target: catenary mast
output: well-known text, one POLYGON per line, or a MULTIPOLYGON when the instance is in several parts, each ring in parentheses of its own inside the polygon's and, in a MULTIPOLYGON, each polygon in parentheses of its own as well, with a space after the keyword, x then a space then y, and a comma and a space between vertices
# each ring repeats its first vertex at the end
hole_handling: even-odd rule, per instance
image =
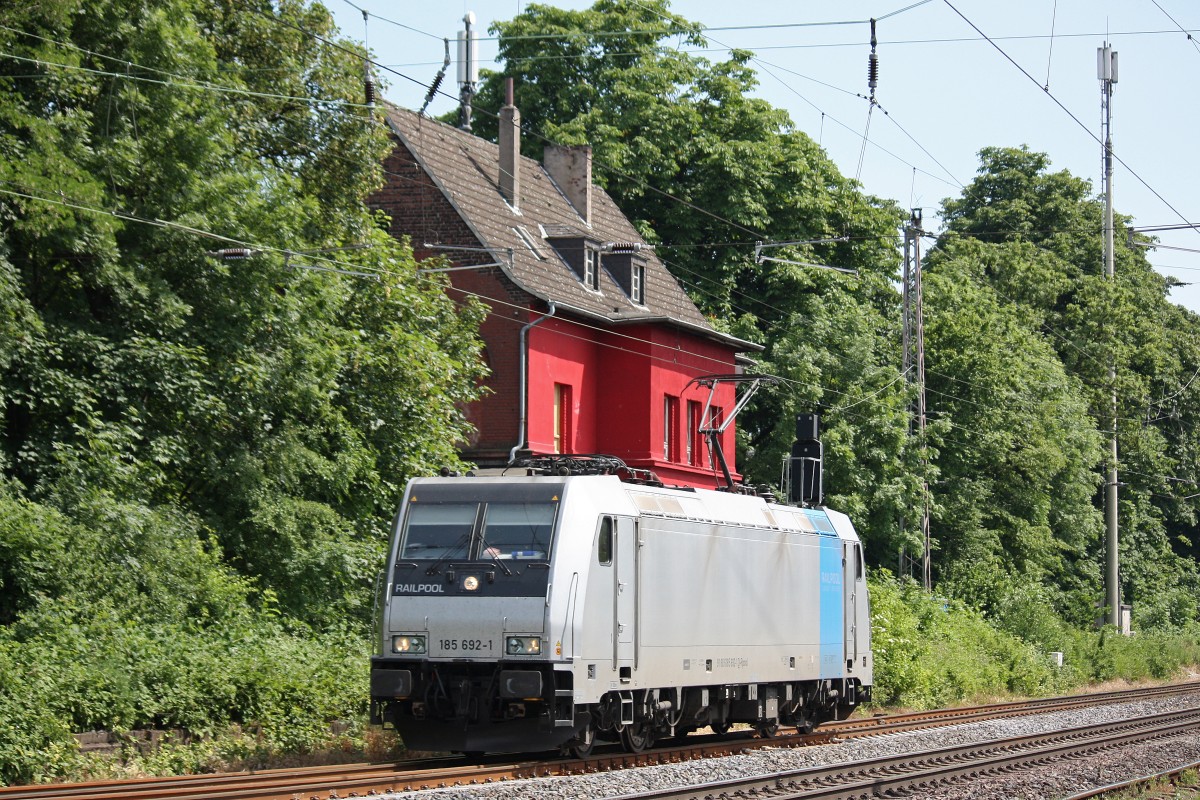
MULTIPOLYGON (((1110 353, 1108 371, 1109 382, 1112 387, 1111 404, 1111 437, 1106 492, 1106 603, 1108 610, 1108 623, 1120 627, 1120 602, 1118 544, 1118 471, 1117 402, 1115 364, 1115 354, 1110 353)), ((1103 165, 1105 199, 1104 222, 1105 247, 1104 252, 1106 277, 1110 282, 1115 280, 1114 248, 1112 116, 1112 87, 1117 81, 1117 54, 1107 42, 1098 51, 1098 77, 1101 82, 1104 144, 1103 165)))

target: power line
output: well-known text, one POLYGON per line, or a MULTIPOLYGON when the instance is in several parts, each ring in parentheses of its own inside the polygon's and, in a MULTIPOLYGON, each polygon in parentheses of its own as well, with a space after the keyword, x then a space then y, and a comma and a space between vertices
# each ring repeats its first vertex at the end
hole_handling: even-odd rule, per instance
MULTIPOLYGON (((953 11, 986 40, 1008 61, 1029 80, 1043 90, 1044 94, 1097 143, 1104 147, 1106 143, 1072 112, 1052 93, 1038 84, 1035 78, 1019 64, 1002 48, 961 12, 948 0, 943 0, 953 11)), ((1120 156, 1112 151, 1112 157, 1118 161, 1124 168, 1161 202, 1182 220, 1190 224, 1190 220, 1169 202, 1120 156)))
POLYGON ((16 61, 69 70, 157 85, 237 95, 259 99, 291 100, 319 105, 359 108, 371 108, 365 104, 339 100, 331 100, 309 97, 302 97, 262 92, 208 83, 188 83, 181 80, 168 81, 125 73, 120 73, 26 57, 0 51, 0 58, 9 58, 16 61))
MULTIPOLYGON (((1080 354, 1087 358, 1091 358, 1093 357, 1083 351, 1079 348, 1072 342, 1066 337, 1053 330, 1047 323, 1042 323, 1042 328, 1048 332, 1061 339, 1065 343, 1069 346, 1079 351, 1080 354)), ((949 176, 957 182, 957 180, 949 170, 947 169, 935 158, 918 142, 900 126, 896 123, 898 128, 903 132, 919 146, 928 155, 930 155, 931 159, 936 163, 944 170, 946 171, 949 176)), ((770 70, 765 70, 769 74, 776 78, 776 80, 780 80, 780 82, 786 86, 790 89, 792 88, 785 82, 781 80, 770 72, 770 70)), ((804 100, 812 105, 811 101, 809 101, 793 89, 791 90, 804 100)), ((863 147, 865 153, 865 147, 867 142, 867 138, 864 133, 863 138, 863 147)), ((657 13, 654 9, 650 9, 650 8, 640 3, 637 3, 640 6, 649 10, 654 11, 657 13)), ((834 121, 839 123, 843 125, 847 130, 852 130, 847 126, 846 126, 835 118, 834 117, 834 121)), ((924 3, 918 3, 908 7, 909 8, 913 8, 919 5, 921 5, 924 3)), ((959 181, 958 185, 962 188, 966 189, 967 187, 963 186, 959 181)), ((762 62, 755 58, 756 63, 762 64, 762 62)), ((1017 306, 1016 302, 1010 299, 1010 302, 1014 302, 1012 303, 1017 306)), ((861 168, 861 153, 860 155, 860 170, 861 168)), ((910 164, 909 166, 913 166, 914 170, 916 167, 910 164)), ((908 163, 904 162, 901 158, 902 163, 908 163)), ((869 124, 869 116, 868 118, 868 126, 869 124)), ((987 35, 984 35, 985 40, 987 35)), ((716 43, 721 44, 720 41, 716 43)), ((995 291, 994 287, 991 288, 995 291)), ((901 10, 907 10, 906 8, 901 10)), ((824 112, 822 112, 822 113, 824 117, 824 112)), ((936 177, 935 175, 930 177, 936 177)), ((998 291, 997 294, 1001 294, 998 291)), ((983 35, 981 31, 979 32, 983 35)), ((636 0, 634 0, 635 4, 636 0)), ((814 108, 816 107, 814 104, 814 108)), ((1010 298, 1005 298, 1008 299, 1010 298)))
POLYGON ((396 21, 369 11, 357 5, 349 0, 343 0, 349 5, 359 11, 366 16, 374 18, 397 27, 417 33, 434 39, 440 41, 444 38, 428 32, 396 21))
MULTIPOLYGON (((1094 361, 1094 359, 1091 355, 1087 353, 1082 350, 1069 339, 1056 331, 1050 326, 1046 323, 1042 323, 1042 328, 1047 332, 1055 336, 1060 339, 1068 346, 1078 351, 1083 357, 1088 358, 1093 358, 1094 361)), ((923 151, 925 151, 927 155, 930 155, 931 159, 935 161, 943 170, 946 170, 947 174, 950 174, 952 179, 954 176, 935 158, 918 142, 900 126, 899 126, 897 122, 897 128, 898 126, 901 130, 903 132, 919 146, 921 146, 923 151)), ((637 4, 644 8, 645 8, 652 11, 656 13, 658 13, 655 9, 651 9, 648 7, 640 3, 637 4)), ((1007 299, 1015 305, 1019 305, 1015 301, 1011 300, 1011 298, 1004 298, 1007 299)), ((807 101, 808 103, 807 99, 798 93, 796 94, 807 101)), ((960 183, 958 185, 963 188, 967 188, 960 183)), ((865 148, 865 144, 866 138, 864 135, 864 146, 865 148)), ((995 291, 995 287, 989 287, 994 291, 995 291)), ((772 74, 769 70, 765 70, 769 73, 767 74, 772 74)), ((772 77, 776 77, 777 81, 778 80, 777 76, 772 75, 772 77)), ((780 81, 786 86, 786 82, 780 81)), ((997 292, 998 295, 1003 296, 1001 293, 997 292)), ((984 36, 985 40, 987 38, 985 34, 984 36)), ((847 127, 848 131, 849 129, 848 127, 843 125, 843 127, 847 127)), ((722 44, 723 43, 717 42, 718 44, 722 44)), ((981 31, 980 30, 981 35, 983 35, 981 31)), ((1045 248, 1041 248, 1039 249, 1043 249, 1045 248)), ((758 61, 757 58, 756 61, 758 61)), ((835 121, 837 121, 836 118, 835 121)), ((916 4, 919 5, 921 4, 916 4)), ((903 162, 906 163, 908 162, 903 162)), ((932 176, 935 177, 937 176, 932 176)))
MULTIPOLYGON (((121 220, 171 229, 254 250, 264 251, 286 256, 297 252, 288 249, 259 244, 166 220, 145 218, 129 213, 98 208, 62 198, 50 198, 0 188, 0 193, 112 217, 121 220)), ((865 402, 873 402, 875 398, 904 378, 903 372, 874 391, 839 406, 818 400, 816 404, 831 413, 843 413, 865 402)), ((617 338, 652 347, 661 346, 651 341, 564 317, 560 321, 580 328, 607 333, 617 338)), ((393 271, 355 264, 312 254, 305 254, 305 258, 329 264, 371 271, 379 275, 403 276, 393 271)), ((830 393, 850 398, 851 394, 823 384, 812 384, 790 378, 781 378, 782 382, 790 386, 817 390, 822 393, 830 393)), ((524 306, 451 286, 443 287, 486 303, 524 310, 524 306)), ((631 355, 674 364, 674 359, 655 355, 609 343, 600 342, 604 346, 631 355)), ((982 436, 991 435, 985 432, 974 430, 949 420, 944 420, 949 427, 982 436)), ((593 341, 591 337, 555 329, 556 334, 579 340, 593 341)), ((488 314, 494 318, 514 322, 509 316, 489 310, 488 314)), ((330 268, 326 271, 360 275, 364 273, 330 268)), ((723 364, 719 359, 699 355, 701 359, 723 364)), ((434 279, 418 274, 418 279, 428 281, 434 279)), ((981 405, 961 398, 952 398, 964 402, 981 405)), ((968 447, 966 443, 958 442, 961 447, 968 447)), ((991 410, 1003 410, 987 406, 991 410)))
MULTIPOLYGON (((249 241, 166 220, 146 218, 132 213, 95 207, 64 197, 50 198, 23 191, 0 188, 0 194, 51 204, 135 223, 177 231, 222 242, 247 251, 258 251, 284 256, 302 255, 299 251, 249 241)), ((343 271, 351 269, 369 272, 375 276, 412 277, 406 274, 367 265, 362 265, 305 252, 303 258, 343 269, 330 271, 343 271)), ((563 319, 569 323, 593 331, 606 333, 611 337, 660 349, 666 347, 660 343, 579 321, 563 319)), ((527 310, 525 306, 451 286, 446 288, 467 296, 518 310, 527 310)), ((710 361, 717 365, 727 366, 726 361, 696 353, 698 359, 710 361)), ((437 279, 423 275, 418 275, 418 280, 433 281, 437 279)), ((20 186, 16 182, 0 179, 3 183, 20 186)), ((641 354, 638 350, 623 350, 630 354, 641 354)), ((673 359, 662 359, 670 363, 674 363, 673 359)))
MULTIPOLYGON (((655 48, 659 50, 670 49, 680 53, 690 55, 723 53, 733 49, 750 51, 756 54, 769 51, 838 49, 862 47, 862 43, 857 41, 831 43, 739 45, 735 46, 655 48)), ((879 44, 889 46, 978 43, 988 41, 983 37, 942 37, 926 39, 879 39, 879 44)), ((506 60, 512 63, 551 61, 567 61, 598 58, 595 53, 564 53, 513 57, 506 60)), ((1169 36, 1177 35, 1178 31, 1161 31, 1103 32, 1098 33, 1054 34, 1054 39, 1105 36, 1113 37, 1146 35, 1169 36)), ((789 69, 775 63, 774 67, 844 94, 862 96, 858 93, 789 69)), ((1024 36, 992 36, 993 41, 1023 41, 1052 38, 1046 35, 1028 35, 1024 36)), ((428 61, 385 65, 394 68, 439 66, 441 61, 428 61)), ((645 51, 606 51, 602 57, 617 57, 638 55, 645 51)))
MULTIPOLYGON (((606 163, 594 160, 593 165, 598 166, 617 176, 630 181, 641 188, 668 198, 702 214, 754 236, 764 236, 763 232, 742 225, 651 185, 606 163)), ((339 44, 258 9, 250 8, 251 11, 273 21, 277 24, 285 25, 312 37, 322 43, 361 58, 361 55, 339 44)), ((416 79, 380 64, 368 58, 366 62, 428 89, 427 85, 416 79)), ((556 142, 523 123, 521 131, 550 145, 556 142)), ((498 113, 477 107, 475 111, 499 119, 498 113)), ((459 99, 440 90, 436 93, 453 100, 459 99)))
MULTIPOLYGON (((594 37, 601 38, 649 35, 660 37, 667 35, 702 35, 708 31, 771 30, 844 26, 864 24, 866 19, 818 22, 784 23, 736 26, 705 26, 699 25, 690 27, 678 26, 674 30, 652 29, 603 30, 595 31, 567 31, 556 33, 513 35, 504 35, 492 37, 481 37, 480 41, 537 41, 594 37)), ((672 25, 676 25, 676 20, 661 14, 658 15, 672 25)), ((634 3, 645 10, 655 13, 659 12, 640 3, 634 3)))
MULTIPOLYGON (((0 57, 6 56, 20 61, 57 66, 65 69, 78 70, 103 76, 147 82, 153 84, 214 91, 264 99, 283 99, 337 106, 371 109, 371 105, 346 101, 328 100, 264 93, 213 84, 191 84, 178 81, 164 81, 149 78, 27 58, 0 52, 0 57)), ((631 175, 599 161, 594 161, 595 165, 631 182, 643 189, 656 193, 753 236, 760 237, 766 235, 761 231, 749 228, 663 190, 648 184, 631 175)), ((360 54, 316 34, 256 9, 251 10, 278 23, 302 32, 324 44, 360 58, 360 54)), ((372 65, 424 86, 421 82, 369 59, 365 59, 372 65)), ((525 124, 521 130, 549 144, 554 142, 525 124)), ((155 71, 185 80, 182 76, 160 70, 155 71)), ((130 62, 114 58, 118 62, 131 66, 141 66, 130 62)), ((478 111, 496 117, 494 112, 480 108, 478 111)), ((89 51, 84 51, 101 58, 113 58, 89 51)), ((438 94, 457 100, 443 91, 438 94)), ((40 37, 35 37, 45 41, 64 44, 40 37)), ((23 33, 15 29, 7 28, 13 32, 23 33)))
MULTIPOLYGON (((806 97, 800 93, 787 82, 781 79, 772 72, 768 67, 777 66, 753 56, 752 60, 769 75, 779 82, 782 86, 821 113, 823 121, 827 113, 806 97)), ((853 134, 862 138, 863 142, 859 163, 859 176, 855 178, 857 182, 861 176, 861 169, 863 157, 869 140, 865 131, 863 134, 859 134, 847 125, 834 117, 830 116, 835 122, 853 134)), ((918 0, 920 1, 909 5, 889 14, 885 16, 894 16, 925 4, 929 0, 918 0)), ((884 148, 871 141, 876 147, 906 165, 916 170, 917 167, 884 148)), ((634 4, 646 10, 656 14, 660 17, 669 21, 669 19, 658 10, 645 5, 637 0, 633 0, 634 4)), ((871 106, 868 113, 867 124, 867 129, 869 132, 870 116, 870 112, 875 106, 874 100, 870 98, 871 106)), ((839 89, 839 90, 864 99, 868 99, 857 93, 839 89)), ((785 69, 785 71, 791 72, 797 76, 812 80, 807 76, 785 69)), ((733 50, 734 48, 730 47, 719 41, 712 39, 716 43, 733 50)), ((860 20, 856 24, 870 23, 870 20, 860 20)), ((937 180, 942 180, 942 179, 929 173, 925 173, 937 180)), ((822 84, 828 86, 830 84, 822 84)), ((884 111, 885 115, 888 112, 884 111)))
POLYGON ((1178 27, 1179 31, 1185 33, 1188 40, 1200 54, 1200 47, 1192 33, 1182 26, 1171 14, 1167 12, 1157 0, 1151 0, 1152 3, 1174 24, 1178 27))
MULTIPOLYGON (((171 227, 198 235, 207 236, 229 242, 236 242, 236 240, 185 226, 160 220, 149 220, 137 219, 131 215, 119 213, 114 213, 113 216, 119 219, 132 220, 149 224, 157 224, 163 227, 171 227)), ((229 91, 247 96, 270 97, 282 97, 287 99, 310 100, 310 98, 289 98, 279 95, 272 95, 261 93, 255 93, 243 90, 238 90, 225 87, 190 85, 181 84, 177 82, 158 82, 167 85, 180 85, 186 88, 203 88, 220 91, 229 91)), ((869 402, 880 393, 895 383, 899 379, 895 379, 878 390, 847 405, 839 407, 823 404, 833 412, 843 411, 865 402, 869 402)), ((787 383, 797 386, 804 386, 843 395, 849 397, 849 393, 842 392, 815 384, 809 384, 789 379, 787 383)), ((125 75, 118 73, 107 73, 95 70, 88 70, 100 74, 105 74, 120 78, 139 79, 138 76, 125 75)), ((285 254, 290 251, 274 248, 272 249, 276 252, 285 254)), ((484 298, 478 295, 474 295, 483 299, 490 299, 497 302, 494 298, 484 298)), ((53 202, 43 198, 36 198, 44 201, 53 202)), ((60 66, 70 68, 70 65, 57 65, 60 66)), ((345 103, 344 105, 359 105, 357 104, 345 103)), ((335 101, 315 101, 318 102, 337 102, 335 101)), ((628 337, 637 341, 645 341, 643 340, 637 340, 632 337, 628 337)), ((81 206, 71 206, 77 208, 84 208, 81 206)), ((90 209, 88 210, 99 211, 98 209, 90 209)), ((754 232, 747 229, 743 229, 749 232, 754 232)), ((333 263, 342 263, 340 262, 330 262, 333 263)))
MULTIPOLYGON (((668 193, 663 192, 659 192, 663 194, 669 198, 677 200, 684 203, 695 210, 699 210, 700 211, 732 225, 737 226, 737 223, 733 223, 732 221, 725 219, 719 216, 698 207, 693 204, 687 202, 673 196, 668 193)), ((405 181, 414 183, 417 182, 415 179, 395 173, 389 172, 385 170, 385 173, 405 181)), ((548 142, 551 141, 545 137, 541 136, 535 131, 529 128, 525 129, 532 135, 542 139, 548 142)), ((623 173, 619 173, 628 178, 641 185, 645 188, 653 189, 653 187, 649 187, 639 181, 631 176, 626 175, 623 173)), ((141 66, 135 64, 132 62, 128 62, 121 59, 113 59, 131 66, 141 66)), ((308 34, 315 38, 327 44, 331 44, 323 39, 323 38, 315 34, 308 34)), ((91 51, 86 51, 93 55, 100 57, 109 58, 113 58, 108 56, 104 56, 103 54, 94 53, 91 51)), ((106 73, 111 74, 117 77, 135 77, 133 76, 129 76, 118 73, 106 73)), ((175 77, 180 77, 173 73, 168 73, 165 71, 159 70, 158 72, 169 75, 175 77)), ((757 234, 759 232, 752 231, 744 228, 742 229, 753 234, 757 234)), ((291 27, 295 28, 297 27, 288 23, 284 23, 291 27)), ((167 85, 172 85, 171 82, 163 82, 167 85)), ((47 41, 54 41, 52 40, 47 40, 42 37, 37 37, 47 41)), ((345 48, 341 48, 340 45, 335 45, 341 49, 345 50, 345 48)), ((307 98, 294 98, 303 100, 307 98)), ((230 88, 228 87, 220 87, 218 88, 230 88)), ((303 29, 296 28, 299 30, 303 31, 303 29)), ((213 87, 211 88, 217 89, 218 87, 213 87)), ((351 50, 346 52, 350 52, 353 54, 351 50)), ((195 87, 198 88, 205 88, 203 87, 195 87)), ((1064 341, 1069 341, 1064 338, 1064 341)), ((696 245, 699 246, 705 246, 703 245, 696 245)), ((67 46, 73 46, 72 44, 67 46)), ((297 144, 303 144, 302 142, 297 144)))
POLYGON ((899 9, 875 18, 877 22, 902 14, 924 5, 934 0, 918 0, 918 1, 899 9))
POLYGON ((1055 26, 1057 14, 1057 0, 1055 0, 1052 12, 1050 43, 1048 50, 1046 76, 1046 81, 1044 87, 1044 91, 1049 91, 1050 81, 1050 73, 1051 69, 1054 40, 1055 26))
MULTIPOLYGON (((92 51, 85 50, 82 48, 76 48, 96 57, 110 59, 126 65, 141 68, 145 68, 138 64, 99 53, 92 51)), ((420 183, 417 179, 384 169, 384 174, 409 183, 420 183)), ((73 44, 61 42, 38 36, 37 38, 50 43, 70 47, 75 47, 73 44)), ((183 76, 163 70, 152 70, 161 74, 177 78, 182 78, 183 76)), ((286 139, 289 141, 312 151, 311 146, 306 143, 290 139, 286 139)), ((712 212, 707 212, 692 204, 686 202, 688 201, 679 201, 683 202, 695 210, 699 210, 705 213, 710 213, 712 212)), ((136 76, 130 76, 119 73, 100 73, 114 75, 117 77, 128 77, 133 78, 136 76)), ((210 86, 214 90, 226 90, 232 87, 226 87, 210 86)), ((168 82, 157 82, 168 86, 181 84, 167 81, 168 82)), ((747 229, 743 229, 748 232, 757 235, 761 235, 761 233, 747 229)), ((530 130, 529 132, 533 135, 537 136, 538 134, 534 131, 530 130)), ((730 222, 723 218, 717 217, 720 220, 730 222)), ((290 98, 295 99, 303 100, 307 98, 290 98)), ((347 157, 342 156, 343 159, 349 161, 347 157)), ((9 29, 19 33, 21 32, 9 29)), ((363 120, 367 118, 359 118, 363 120)), ((206 88, 204 87, 196 87, 199 88, 206 88)), ((735 225, 737 223, 730 223, 735 225)), ((544 139, 546 137, 540 137, 544 139)))

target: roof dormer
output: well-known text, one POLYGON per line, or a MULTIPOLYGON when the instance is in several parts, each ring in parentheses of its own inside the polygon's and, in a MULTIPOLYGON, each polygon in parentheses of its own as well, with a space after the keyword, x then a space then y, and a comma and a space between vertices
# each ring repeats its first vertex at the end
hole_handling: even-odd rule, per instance
POLYGON ((607 243, 602 247, 604 267, 634 304, 646 305, 646 258, 639 254, 644 246, 640 243, 607 243))
POLYGON ((593 291, 599 291, 599 278, 601 263, 601 243, 572 229, 553 229, 548 226, 546 239, 565 263, 569 266, 586 288, 593 291))

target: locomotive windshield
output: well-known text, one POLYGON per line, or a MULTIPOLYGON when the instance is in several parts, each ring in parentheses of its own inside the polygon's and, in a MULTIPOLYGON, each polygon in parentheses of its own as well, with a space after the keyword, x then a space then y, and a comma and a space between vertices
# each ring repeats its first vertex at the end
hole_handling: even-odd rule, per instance
POLYGON ((490 503, 485 507, 483 527, 479 542, 481 556, 501 559, 530 559, 545 560, 549 551, 556 504, 508 503, 490 503))
POLYGON ((478 503, 443 503, 445 504, 410 505, 407 522, 405 542, 401 557, 408 559, 450 558, 467 559, 473 530, 478 514, 478 503))
POLYGON ((505 491, 500 485, 483 492, 477 487, 468 498, 463 498, 465 486, 450 494, 443 486, 437 492, 425 486, 411 498, 406 510, 398 556, 399 560, 475 561, 544 561, 549 558, 560 491, 544 490, 531 498, 528 491, 505 491))

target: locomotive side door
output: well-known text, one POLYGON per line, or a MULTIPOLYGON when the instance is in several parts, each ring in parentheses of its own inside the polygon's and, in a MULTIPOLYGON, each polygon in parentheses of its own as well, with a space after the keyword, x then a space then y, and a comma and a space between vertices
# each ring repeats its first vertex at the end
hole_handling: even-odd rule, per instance
POLYGON ((856 543, 845 541, 843 545, 843 579, 844 593, 845 659, 851 668, 858 658, 857 643, 857 604, 858 584, 861 573, 861 553, 856 543))
POLYGON ((636 518, 616 517, 615 521, 614 554, 614 666, 619 670, 622 681, 631 679, 633 669, 637 668, 637 599, 638 577, 638 530, 636 518))

